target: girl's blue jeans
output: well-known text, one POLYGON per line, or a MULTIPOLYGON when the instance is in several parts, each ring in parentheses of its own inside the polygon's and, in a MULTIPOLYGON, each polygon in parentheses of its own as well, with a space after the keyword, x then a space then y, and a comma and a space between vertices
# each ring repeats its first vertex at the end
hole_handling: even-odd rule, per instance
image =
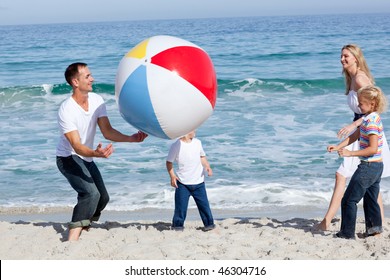
POLYGON ((61 157, 57 156, 56 160, 58 169, 66 178, 72 187, 77 193, 77 203, 74 208, 71 222, 69 224, 69 228, 84 227, 90 225, 91 221, 97 221, 99 218, 102 211, 109 201, 109 196, 99 170, 94 162, 88 162, 75 155, 67 157, 61 157))
POLYGON ((209 227, 214 225, 214 222, 209 203, 204 182, 196 185, 187 185, 180 183, 182 182, 177 181, 178 188, 176 188, 175 193, 175 208, 174 215, 172 223, 172 228, 183 228, 187 213, 188 205, 190 196, 193 197, 196 204, 203 223, 205 227, 209 227))
POLYGON ((355 232, 357 213, 357 205, 362 198, 364 198, 363 205, 365 218, 366 234, 370 235, 382 232, 382 221, 380 208, 377 201, 379 193, 381 177, 383 170, 383 162, 366 162, 362 161, 352 177, 343 197, 341 207, 342 216, 341 225, 341 229, 339 233, 340 236, 346 238, 355 238, 355 232))

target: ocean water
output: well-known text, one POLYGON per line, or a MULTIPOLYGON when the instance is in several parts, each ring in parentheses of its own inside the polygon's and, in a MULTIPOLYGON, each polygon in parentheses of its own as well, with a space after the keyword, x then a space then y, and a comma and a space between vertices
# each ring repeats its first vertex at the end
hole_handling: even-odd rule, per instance
MULTIPOLYGON (((242 210, 258 212, 267 211, 283 211, 297 207, 303 211, 326 211, 333 189, 335 172, 341 160, 336 153, 326 153, 326 145, 339 142, 336 136, 337 131, 352 120, 352 114, 347 106, 340 61, 341 46, 353 42, 361 46, 377 83, 386 93, 390 94, 390 29, 390 14, 370 15, 341 15, 237 18, 84 23, 45 25, 0 26, 0 207, 37 207, 41 209, 74 206, 77 196, 57 169, 55 162, 55 150, 59 135, 56 116, 60 103, 69 96, 71 89, 64 81, 63 72, 70 63, 80 60, 88 63, 95 80, 93 91, 102 95, 106 101, 109 117, 114 127, 125 133, 133 133, 137 130, 124 121, 118 111, 114 93, 115 76, 119 62, 125 53, 144 39, 156 35, 172 35, 191 41, 207 51, 214 63, 218 80, 218 97, 214 113, 197 131, 197 135, 202 141, 215 175, 206 179, 211 208, 219 210, 242 210)), ((169 177, 165 169, 165 160, 171 141, 150 136, 142 143, 114 143, 115 153, 108 159, 96 159, 111 197, 107 210, 129 211, 146 209, 158 211, 173 208, 173 189, 169 183, 169 177)), ((390 208, 390 178, 384 178, 381 185, 385 208, 390 208)), ((383 113, 382 117, 386 131, 390 134, 390 113, 383 113)), ((98 133, 95 142, 109 143, 98 133)), ((196 208, 192 201, 189 207, 196 208)))

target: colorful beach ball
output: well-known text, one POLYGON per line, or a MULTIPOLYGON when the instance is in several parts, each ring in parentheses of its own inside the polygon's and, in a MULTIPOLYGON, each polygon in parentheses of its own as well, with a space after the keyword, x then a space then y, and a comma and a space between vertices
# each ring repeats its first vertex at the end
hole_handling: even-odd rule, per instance
POLYGON ((212 115, 215 106, 217 95, 217 81, 213 64, 208 54, 200 47, 188 41, 176 37, 160 35, 148 38, 137 45, 126 54, 119 63, 115 86, 115 94, 120 113, 127 122, 139 130, 154 136, 167 139, 173 139, 184 135, 197 128, 212 115))

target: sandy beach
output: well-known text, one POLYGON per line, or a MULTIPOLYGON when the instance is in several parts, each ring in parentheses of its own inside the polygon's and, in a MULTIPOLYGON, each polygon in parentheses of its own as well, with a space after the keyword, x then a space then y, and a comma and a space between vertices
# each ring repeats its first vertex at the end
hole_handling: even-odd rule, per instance
POLYGON ((220 218, 215 214, 216 229, 206 232, 202 231, 202 224, 195 211, 190 211, 183 232, 170 230, 170 219, 166 213, 161 213, 161 219, 150 219, 151 215, 131 215, 133 219, 125 220, 126 214, 107 215, 101 222, 93 224, 89 231, 84 230, 78 242, 67 242, 67 221, 71 212, 32 213, 12 214, 8 211, 7 215, 0 215, 0 259, 5 260, 260 260, 390 260, 390 219, 386 218, 383 224, 384 232, 380 236, 364 238, 364 219, 360 215, 357 222, 357 240, 344 240, 333 237, 340 227, 340 218, 336 217, 332 222, 330 230, 324 232, 314 231, 312 226, 320 222, 319 218, 297 218, 286 219, 263 217, 238 217, 231 214, 227 217, 220 218))

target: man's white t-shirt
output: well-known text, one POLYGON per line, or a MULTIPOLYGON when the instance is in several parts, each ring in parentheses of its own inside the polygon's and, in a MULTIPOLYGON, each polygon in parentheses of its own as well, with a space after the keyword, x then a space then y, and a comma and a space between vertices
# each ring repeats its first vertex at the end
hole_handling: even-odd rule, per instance
MULTIPOLYGON (((69 142, 64 135, 69 132, 77 130, 80 136, 82 144, 94 149, 94 140, 98 118, 107 116, 106 107, 102 97, 94 93, 90 92, 88 95, 88 100, 89 110, 86 111, 71 97, 65 100, 61 105, 58 112, 58 123, 61 136, 56 150, 56 156, 66 157, 77 154, 74 150, 69 142)), ((90 163, 93 159, 92 157, 85 157, 77 155, 90 163)))
POLYGON ((180 140, 180 139, 173 143, 170 149, 167 157, 167 161, 172 163, 177 162, 177 167, 176 174, 180 182, 187 185, 192 185, 199 184, 204 182, 204 168, 201 162, 201 157, 206 156, 204 151, 200 140, 194 137, 191 142, 188 143, 180 140))

